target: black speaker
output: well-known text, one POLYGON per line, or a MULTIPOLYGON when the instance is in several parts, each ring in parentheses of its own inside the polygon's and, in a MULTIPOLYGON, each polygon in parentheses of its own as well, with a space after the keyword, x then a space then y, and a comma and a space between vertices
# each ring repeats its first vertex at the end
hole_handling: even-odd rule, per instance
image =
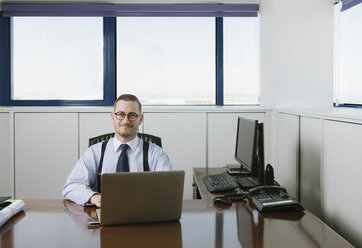
POLYGON ((274 172, 273 168, 269 163, 266 167, 265 171, 264 180, 264 185, 274 185, 274 172))

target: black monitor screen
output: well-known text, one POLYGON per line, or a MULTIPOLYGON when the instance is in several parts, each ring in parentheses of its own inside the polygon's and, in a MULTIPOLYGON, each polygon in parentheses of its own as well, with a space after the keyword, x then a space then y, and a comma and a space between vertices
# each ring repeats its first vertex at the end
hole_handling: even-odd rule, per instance
POLYGON ((253 173, 253 166, 255 162, 256 149, 257 141, 256 143, 257 135, 258 121, 245 118, 239 116, 238 120, 236 140, 235 153, 235 159, 244 167, 253 173))

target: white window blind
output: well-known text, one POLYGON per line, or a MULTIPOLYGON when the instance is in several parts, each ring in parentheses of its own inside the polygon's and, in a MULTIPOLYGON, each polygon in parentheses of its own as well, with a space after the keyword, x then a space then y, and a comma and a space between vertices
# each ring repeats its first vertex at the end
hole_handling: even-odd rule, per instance
POLYGON ((341 4, 337 4, 335 7, 335 60, 334 101, 336 105, 345 104, 353 104, 362 105, 362 24, 362 4, 360 4, 341 12, 341 4))

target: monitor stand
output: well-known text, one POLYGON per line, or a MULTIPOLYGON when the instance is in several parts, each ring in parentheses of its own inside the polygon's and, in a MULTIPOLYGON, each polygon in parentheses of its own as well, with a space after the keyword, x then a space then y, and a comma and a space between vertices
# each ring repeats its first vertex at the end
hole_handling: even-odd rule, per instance
POLYGON ((243 175, 245 176, 250 175, 250 171, 244 167, 243 167, 239 164, 226 164, 226 169, 229 174, 234 175, 243 175))
POLYGON ((235 178, 235 179, 239 185, 243 188, 250 188, 258 186, 263 185, 259 180, 257 177, 245 177, 239 176, 235 178))

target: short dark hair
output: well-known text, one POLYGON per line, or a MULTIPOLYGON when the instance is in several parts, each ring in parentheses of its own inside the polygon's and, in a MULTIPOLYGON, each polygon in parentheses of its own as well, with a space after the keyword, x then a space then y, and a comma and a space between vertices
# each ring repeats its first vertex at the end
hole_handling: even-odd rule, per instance
POLYGON ((121 100, 126 101, 130 101, 137 102, 138 106, 139 104, 139 110, 141 114, 141 104, 137 97, 131 94, 124 94, 122 95, 121 95, 115 100, 114 105, 114 110, 115 110, 117 102, 121 100))

